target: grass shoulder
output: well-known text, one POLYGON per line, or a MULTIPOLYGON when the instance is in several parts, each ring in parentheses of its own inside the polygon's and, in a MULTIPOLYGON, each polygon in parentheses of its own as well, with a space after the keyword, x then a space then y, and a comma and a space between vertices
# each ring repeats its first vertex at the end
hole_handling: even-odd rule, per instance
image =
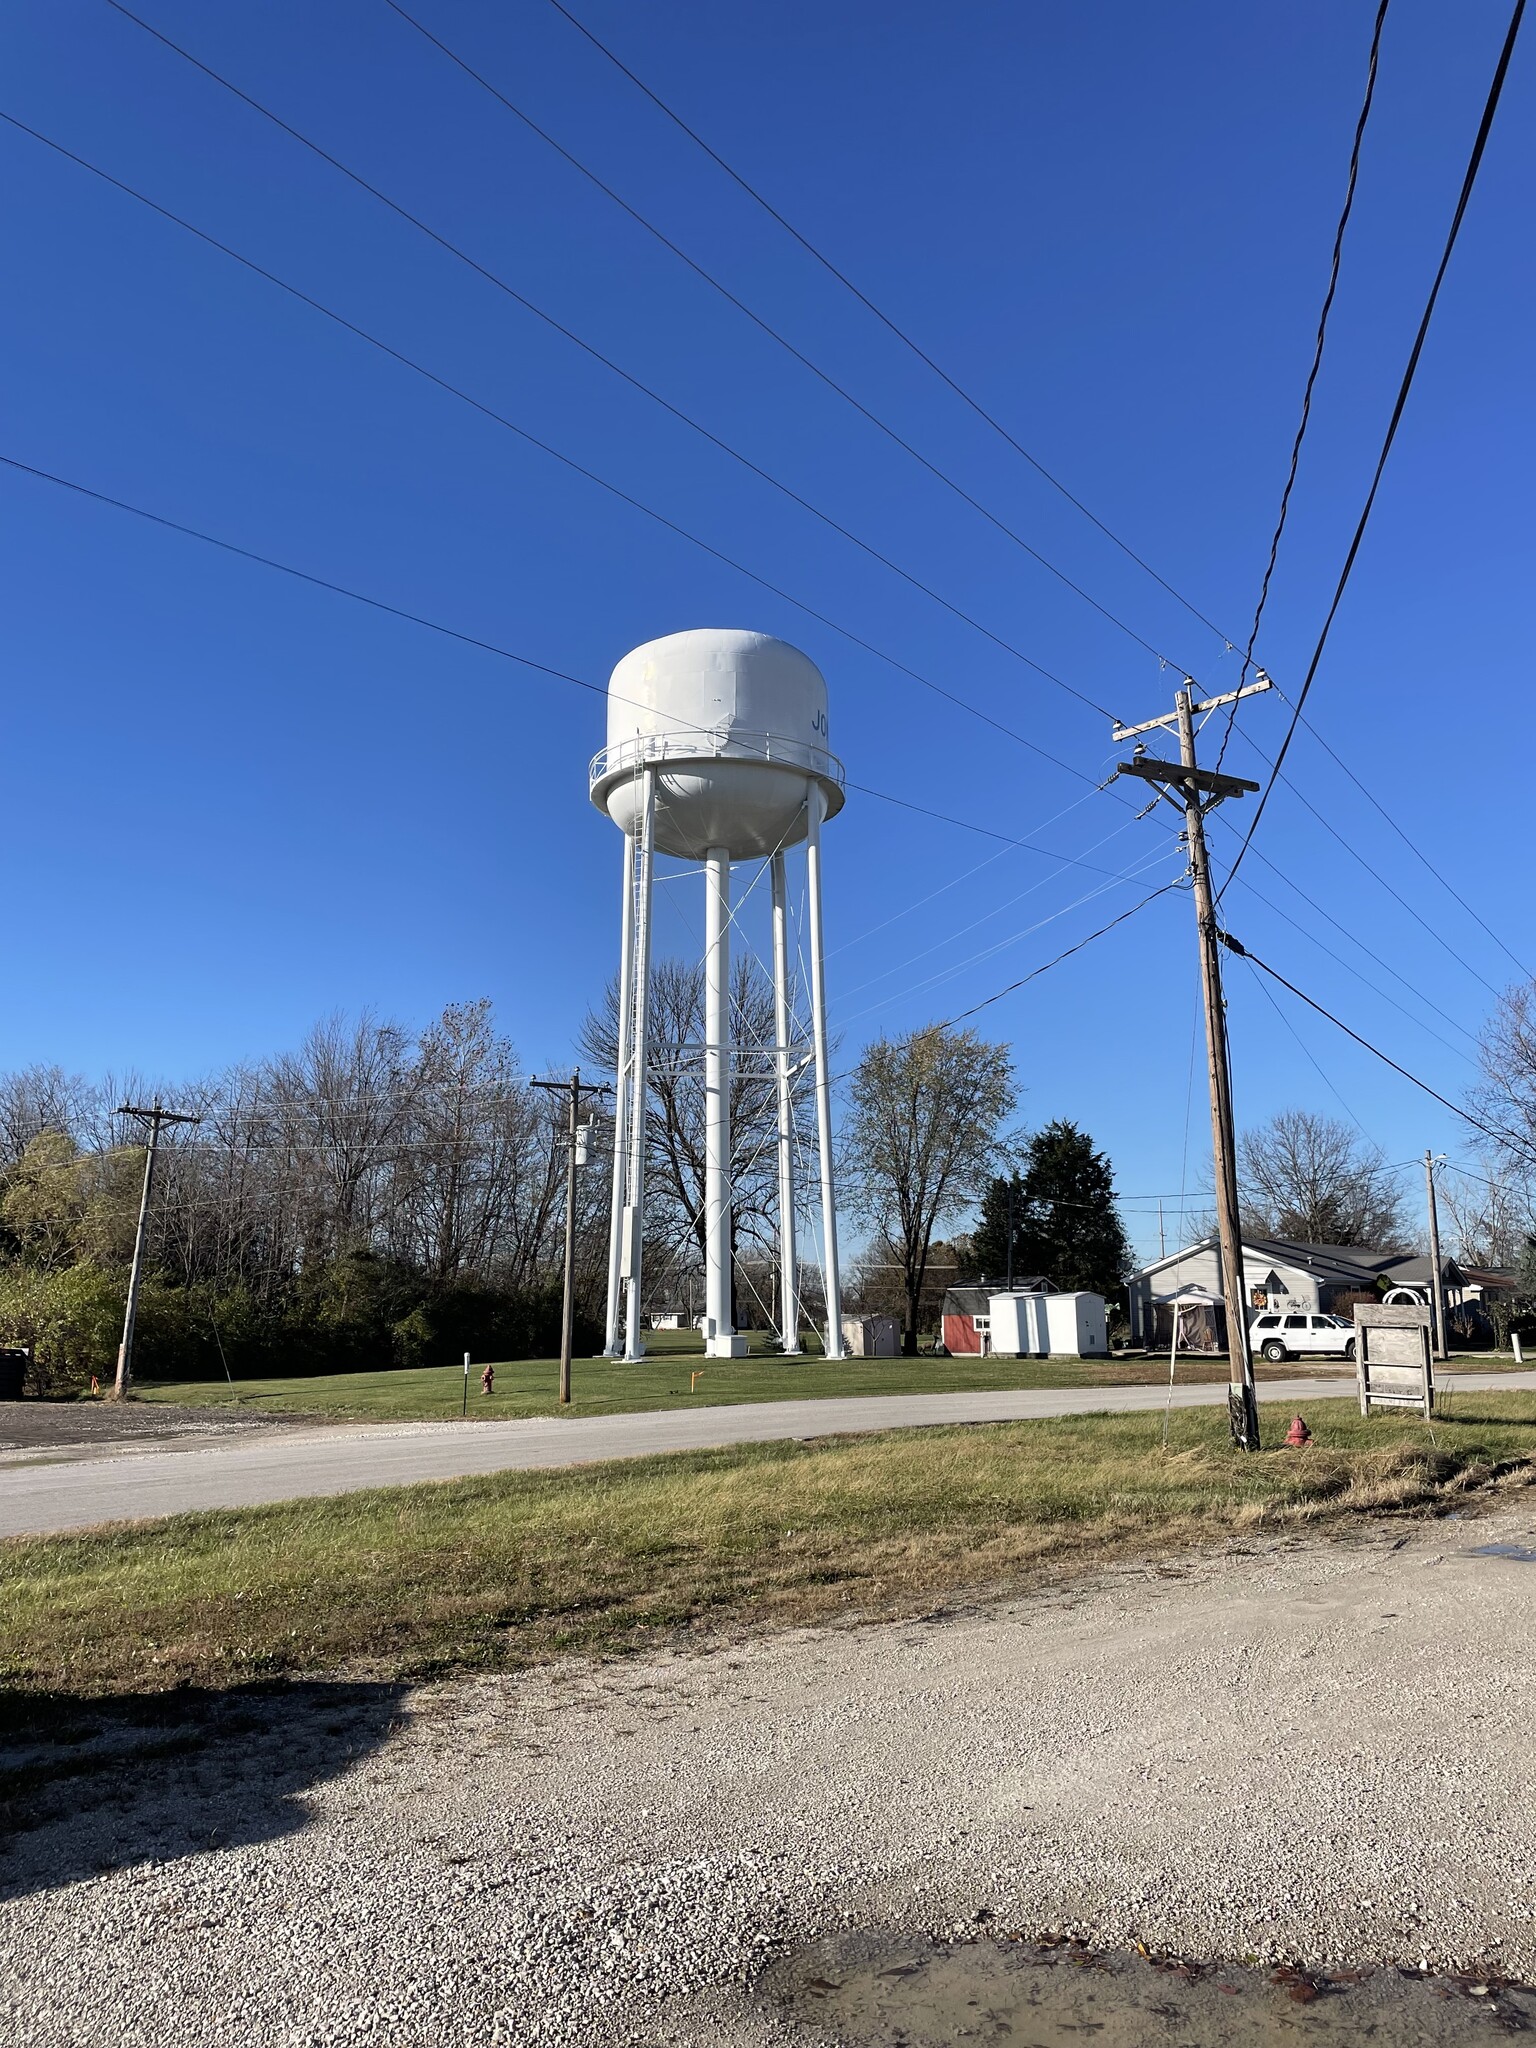
MULTIPOLYGON (((957 1589, 1014 1587, 1043 1565, 1153 1552, 1250 1530, 1325 1527, 1368 1511, 1434 1508, 1499 1475, 1516 1484, 1536 1470, 1536 1395, 1459 1393, 1432 1427, 1405 1415, 1361 1419, 1353 1401, 1320 1400, 1307 1408, 1317 1441, 1304 1451, 1233 1452, 1221 1411, 1175 1411, 1164 1451, 1161 1416, 1111 1415, 738 1447, 545 1472, 526 1472, 174 1519, 0 1545, 0 1690, 22 1709, 28 1696, 95 1696, 329 1673, 401 1678, 519 1665, 574 1652, 605 1654, 691 1631, 793 1625, 894 1611, 957 1589)), ((1278 1444, 1288 1413, 1265 1410, 1266 1441, 1278 1444)))
MULTIPOLYGON (((798 1399, 959 1391, 999 1391, 1167 1383, 1167 1360, 1142 1358, 1020 1360, 1004 1358, 825 1359, 819 1356, 788 1358, 762 1349, 740 1361, 706 1360, 693 1333, 661 1333, 649 1357, 635 1365, 603 1358, 574 1361, 572 1405, 562 1410, 557 1403, 557 1364, 546 1359, 497 1362, 493 1394, 483 1396, 476 1365, 467 1390, 458 1366, 225 1382, 140 1386, 139 1399, 209 1407, 231 1404, 277 1413, 313 1414, 352 1420, 511 1419, 566 1415, 599 1415, 798 1399)), ((1181 1384, 1224 1381, 1226 1362, 1180 1359, 1177 1376, 1181 1384)), ((1348 1370, 1333 1362, 1317 1361, 1263 1369, 1263 1376, 1290 1378, 1348 1370)))

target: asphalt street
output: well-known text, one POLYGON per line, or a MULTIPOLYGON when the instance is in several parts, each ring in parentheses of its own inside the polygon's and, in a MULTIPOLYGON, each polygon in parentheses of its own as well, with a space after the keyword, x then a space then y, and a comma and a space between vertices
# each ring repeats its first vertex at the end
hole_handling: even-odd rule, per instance
MULTIPOLYGON (((657 1453, 915 1427, 989 1423, 1079 1414, 1160 1412, 1170 1395, 1165 1386, 830 1398, 592 1417, 469 1423, 368 1424, 184 1442, 179 1448, 83 1445, 34 1454, 13 1451, 0 1458, 0 1537, 58 1532, 116 1521, 158 1518, 190 1510, 238 1507, 520 1469, 545 1469, 657 1453)), ((1263 1401, 1301 1406, 1352 1391, 1353 1381, 1341 1376, 1337 1386, 1314 1377, 1265 1382, 1263 1401)), ((1456 1375, 1457 1391, 1536 1389, 1535 1372, 1456 1375)), ((1174 1387, 1171 1404, 1180 1408, 1224 1405, 1227 1390, 1220 1384, 1174 1387)))

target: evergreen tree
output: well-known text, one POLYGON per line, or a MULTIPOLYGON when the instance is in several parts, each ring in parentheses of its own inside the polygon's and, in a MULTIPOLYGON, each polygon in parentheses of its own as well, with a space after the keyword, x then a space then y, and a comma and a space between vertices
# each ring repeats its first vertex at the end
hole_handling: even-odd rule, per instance
POLYGON ((1035 1269, 1025 1269, 1021 1247, 1025 1216, 1024 1182, 1016 1169, 1010 1177, 994 1177, 982 1198, 978 1223, 972 1235, 970 1263, 976 1277, 1003 1286, 1011 1274, 1016 1281, 1035 1269), (1012 1257, 1010 1262, 1010 1224, 1012 1239, 1012 1257))
POLYGON ((1109 1297, 1117 1296, 1132 1259, 1116 1204, 1110 1162, 1075 1124, 1063 1118, 1047 1125, 1028 1140, 1021 1189, 1015 1196, 1014 1274, 1045 1274, 1057 1291, 1091 1291, 1109 1297))

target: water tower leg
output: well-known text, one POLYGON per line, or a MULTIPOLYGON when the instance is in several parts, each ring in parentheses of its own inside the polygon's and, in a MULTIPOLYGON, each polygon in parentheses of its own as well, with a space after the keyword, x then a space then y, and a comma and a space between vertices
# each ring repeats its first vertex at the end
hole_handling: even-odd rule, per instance
POLYGON ((633 1362, 645 1356, 641 1333, 648 1070, 648 1027, 655 819, 655 770, 646 767, 639 852, 639 871, 633 954, 633 973, 635 993, 628 1139, 629 1145, 628 1202, 623 1219, 623 1263, 627 1278, 624 1359, 633 1362))
POLYGON ((773 963, 778 1130, 778 1242, 780 1269, 781 1339, 785 1355, 801 1354, 796 1234, 793 1099, 791 1064, 787 895, 784 853, 779 849, 771 857, 773 963))
POLYGON ((634 1005, 635 837, 627 832, 624 836, 624 879, 618 995, 616 1082, 608 1281, 604 1354, 612 1359, 621 1356, 620 1327, 624 1272, 623 1257, 624 1217, 628 1156, 630 1043, 634 1005))
POLYGON ((705 1039, 706 1197, 706 1353, 712 1357, 744 1356, 746 1340, 735 1335, 731 1312, 731 1131, 730 1098, 732 1061, 730 1007, 730 855, 722 848, 706 850, 705 1039))
POLYGON ((824 1251, 824 1281, 826 1297, 825 1356, 839 1361, 844 1355, 833 1158, 833 1141, 825 993, 822 894, 821 830, 825 801, 819 785, 813 782, 808 799, 807 846, 811 995, 824 1251))

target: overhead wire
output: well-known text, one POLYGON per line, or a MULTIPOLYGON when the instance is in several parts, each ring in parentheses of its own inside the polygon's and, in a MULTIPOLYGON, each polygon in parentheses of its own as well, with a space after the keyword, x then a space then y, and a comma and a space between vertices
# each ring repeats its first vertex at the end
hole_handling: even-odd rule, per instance
POLYGON ((1087 506, 903 328, 693 128, 560 0, 549 3, 737 186, 864 307, 884 327, 1061 496, 1184 609, 1231 648, 1230 638, 1087 506))
MULTIPOLYGON (((0 451, 0 465, 256 564, 476 650, 516 664, 611 702, 630 702, 602 685, 390 602, 84 484, 0 451)), ((1005 842, 1006 846, 1028 851, 1100 874, 1113 873, 1096 865, 968 820, 941 813, 868 785, 846 782, 844 786, 903 810, 1005 842)))
POLYGON ((968 1019, 1020 989, 1077 954, 1127 921, 1160 897, 1181 887, 1181 882, 1173 881, 1161 885, 1107 923, 1030 972, 966 1009, 955 1014, 928 1028, 935 1030, 948 1029, 968 1019))
POLYGON ((974 703, 932 679, 655 508, 486 403, 244 254, 8 112, 0 109, 0 120, 48 147, 265 280, 636 511, 911 680, 1065 772, 1088 782, 1091 777, 974 703))
MULTIPOLYGON (((1300 414, 1266 564, 1238 680, 1239 691, 1246 680, 1267 603, 1311 414, 1313 395, 1324 357, 1328 323, 1340 276, 1343 244, 1354 202, 1363 141, 1374 98, 1382 34, 1390 0, 1379 0, 1370 46, 1365 91, 1354 134, 1343 204, 1334 236, 1329 276, 1317 328, 1313 356, 1305 385, 1300 414)), ((1238 714, 1240 699, 1233 697, 1215 767, 1220 771, 1238 714)))
POLYGON ((1273 967, 1227 931, 1219 930, 1216 935, 1221 944, 1236 955, 1247 959, 1364 1049, 1497 1145, 1524 1152, 1536 1166, 1536 1150, 1512 1133, 1499 1131, 1450 1099, 1392 1057, 1273 967))
MULTIPOLYGON (((1234 638, 1175 587, 1042 464, 967 390, 692 126, 561 0, 551 0, 552 7, 598 52, 821 267, 1063 497, 1229 650, 1236 651, 1234 638)), ((1239 687, 1252 659, 1307 428, 1341 264, 1343 239, 1352 213, 1364 133, 1372 107, 1388 0, 1381 0, 1372 31, 1365 90, 1352 144, 1344 202, 1335 234, 1328 285, 1320 314, 1317 338, 1266 572, 1244 655, 1239 687)), ((1428 870, 1529 979, 1533 973, 1452 886, 1386 808, 1307 720, 1302 722, 1428 870)), ((1238 708, 1234 702, 1222 744, 1223 755, 1238 708)), ((463 61, 433 37, 455 62, 463 61)), ((403 15, 397 0, 386 0, 403 15)))
MULTIPOLYGON (((1433 878, 1444 888, 1458 906, 1500 949, 1525 978, 1536 981, 1536 973, 1512 951, 1507 941, 1455 888, 1406 831, 1388 807, 1382 804, 1346 760, 1342 758, 1310 720, 1302 716, 1300 723, 1433 878)), ((1290 702, 1284 691, 1275 686, 1283 701, 1290 702)))
POLYGON ((386 6, 703 281, 783 350, 1022 551, 1161 664, 1179 665, 1064 571, 797 346, 654 223, 463 56, 397 0, 383 0, 386 6))
POLYGON ((1515 1, 1462 182, 1453 217, 1400 384, 1367 493, 1331 600, 1295 701, 1291 719, 1276 757, 1274 770, 1260 798, 1223 890, 1241 865, 1272 795, 1322 658, 1332 626, 1347 587, 1366 532, 1385 468, 1410 394, 1441 289, 1479 173, 1524 12, 1525 0, 1515 1))
POLYGON ((333 154, 118 0, 105 3, 311 152, 459 262, 756 477, 1015 660, 1103 717, 1114 718, 1105 707, 992 629, 737 448, 601 350, 333 154))

